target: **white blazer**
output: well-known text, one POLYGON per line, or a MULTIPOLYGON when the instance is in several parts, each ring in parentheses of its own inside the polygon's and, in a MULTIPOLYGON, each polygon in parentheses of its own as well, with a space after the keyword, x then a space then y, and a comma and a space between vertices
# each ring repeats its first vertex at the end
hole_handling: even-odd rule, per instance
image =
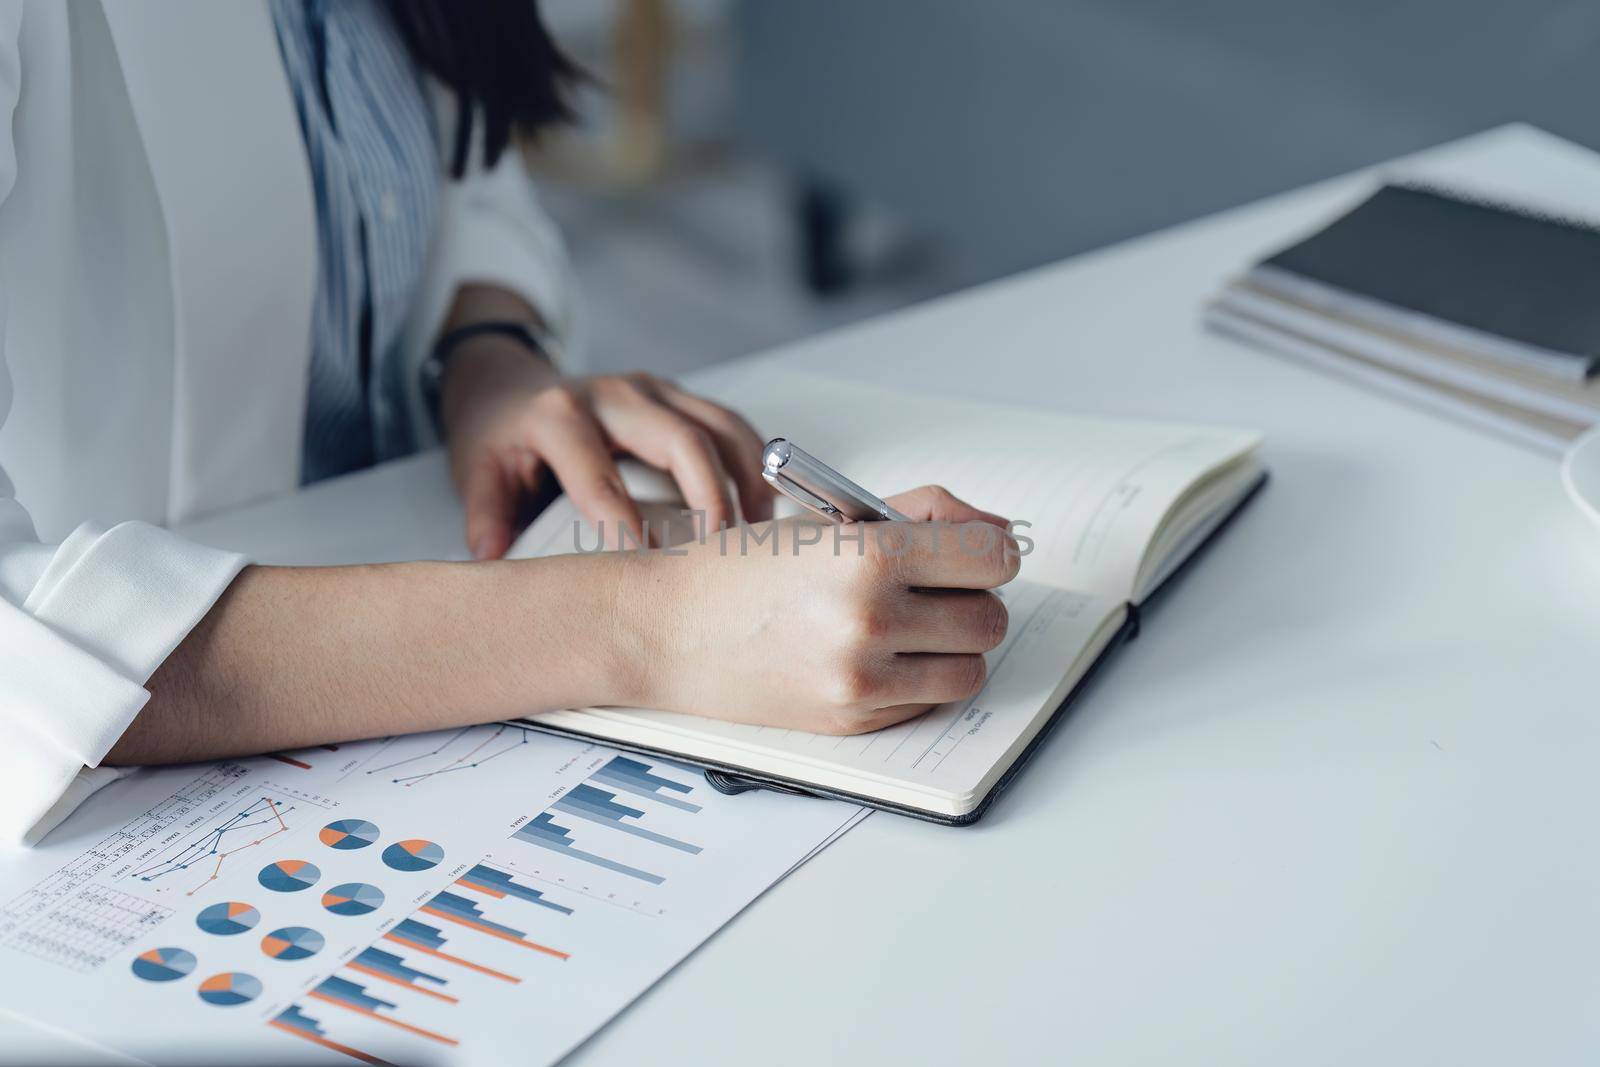
MULTIPOLYGON (((0 0, 0 227, 0 840, 32 842, 116 772, 97 766, 149 697, 143 685, 245 564, 240 558, 182 540, 161 526, 295 487, 300 464, 316 261, 314 202, 302 138, 265 0, 104 1, 0 0)), ((430 258, 405 344, 408 367, 419 364, 463 281, 495 282, 521 293, 561 331, 571 329, 574 296, 560 238, 541 210, 515 150, 496 167, 444 185, 430 258)), ((428 433, 419 396, 408 402, 420 434, 428 433)))

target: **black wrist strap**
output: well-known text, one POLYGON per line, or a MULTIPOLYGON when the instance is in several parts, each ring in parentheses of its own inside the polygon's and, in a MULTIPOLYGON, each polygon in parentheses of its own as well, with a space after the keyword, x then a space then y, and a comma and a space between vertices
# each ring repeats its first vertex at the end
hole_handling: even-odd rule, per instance
POLYGON ((490 320, 468 324, 448 331, 441 336, 420 368, 422 396, 437 433, 443 438, 440 407, 444 380, 450 360, 458 347, 467 340, 484 335, 499 335, 511 338, 526 348, 531 356, 548 360, 554 365, 555 360, 548 344, 525 322, 510 320, 490 320))

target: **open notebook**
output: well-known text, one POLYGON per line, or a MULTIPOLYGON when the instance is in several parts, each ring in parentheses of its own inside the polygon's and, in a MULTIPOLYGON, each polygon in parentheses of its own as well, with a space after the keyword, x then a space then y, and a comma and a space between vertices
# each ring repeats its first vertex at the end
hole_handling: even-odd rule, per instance
MULTIPOLYGON (((541 727, 703 765, 714 785, 731 790, 757 785, 848 799, 942 822, 963 823, 978 819, 1079 685, 1119 638, 1131 634, 1139 606, 1245 502, 1265 478, 1253 432, 1209 427, 1072 416, 878 388, 853 382, 764 369, 718 395, 747 414, 763 434, 790 437, 873 491, 885 495, 927 483, 941 484, 978 506, 1029 523, 1035 549, 1023 559, 1019 578, 1001 590, 1011 616, 1008 636, 989 656, 989 680, 979 695, 882 731, 845 738, 731 723, 651 709, 605 708, 554 711, 527 720, 541 727)), ((563 496, 550 506, 514 545, 510 555, 527 557, 574 551, 575 511, 563 496)), ((668 482, 635 468, 624 475, 655 521, 677 512, 668 482)))

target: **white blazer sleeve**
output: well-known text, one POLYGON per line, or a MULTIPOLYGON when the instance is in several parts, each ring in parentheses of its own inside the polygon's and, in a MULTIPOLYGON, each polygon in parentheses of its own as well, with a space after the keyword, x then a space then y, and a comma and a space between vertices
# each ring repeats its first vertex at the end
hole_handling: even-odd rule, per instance
POLYGON ((416 311, 405 332, 403 372, 411 424, 420 444, 433 444, 432 425, 420 396, 419 371, 439 333, 458 288, 466 282, 494 284, 519 294, 538 311, 561 345, 560 358, 566 371, 582 367, 583 325, 578 291, 561 233, 543 209, 516 143, 507 147, 493 168, 484 169, 478 137, 476 131, 467 174, 460 181, 445 176, 441 190, 437 228, 416 311))
MULTIPOLYGON (((0 467, 0 842, 33 843, 97 788, 120 774, 97 766, 149 698, 142 684, 211 606, 244 564, 242 558, 198 546, 145 523, 127 523, 108 529, 85 524, 58 546, 41 545, 4 469, 0 467)), ((18 173, 12 122, 22 83, 19 50, 20 5, 0 2, 0 203, 9 195, 18 173)), ((0 288, 0 426, 11 409, 12 391, 5 355, 6 293, 0 288)))

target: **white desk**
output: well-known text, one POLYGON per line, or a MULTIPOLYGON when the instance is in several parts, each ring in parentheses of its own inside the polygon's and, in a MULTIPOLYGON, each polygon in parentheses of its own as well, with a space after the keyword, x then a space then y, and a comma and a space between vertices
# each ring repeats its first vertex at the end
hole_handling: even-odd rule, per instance
MULTIPOLYGON (((1231 422, 1264 428, 1275 481, 1169 598, 981 825, 953 830, 879 814, 759 902, 580 1051, 577 1063, 635 1063, 678 1056, 709 1064, 1023 1061, 1129 1064, 1576 1063, 1600 1048, 1600 850, 1594 825, 1600 806, 1600 540, 1563 497, 1552 461, 1200 331, 1198 307, 1228 273, 1348 202, 1370 175, 1337 180, 794 346, 767 357, 788 365, 1070 410, 1231 422)), ((200 526, 194 532, 278 562, 461 554, 458 519, 438 457, 423 457, 200 526)), ((1591 185, 1600 204, 1600 161, 1524 129, 1506 129, 1427 154, 1426 166, 1555 187, 1591 185)))

